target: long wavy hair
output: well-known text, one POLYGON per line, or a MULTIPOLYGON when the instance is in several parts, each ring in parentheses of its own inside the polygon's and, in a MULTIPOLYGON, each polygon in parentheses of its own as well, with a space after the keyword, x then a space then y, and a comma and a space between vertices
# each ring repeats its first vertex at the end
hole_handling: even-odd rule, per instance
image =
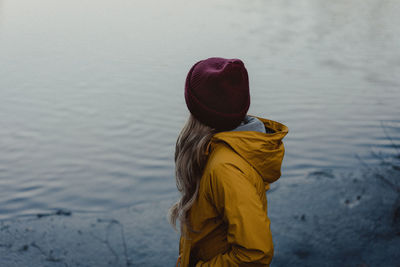
POLYGON ((177 140, 175 154, 175 173, 177 189, 181 194, 181 198, 170 208, 168 217, 171 224, 176 230, 177 219, 180 222, 181 232, 185 224, 191 230, 188 213, 196 199, 199 191, 200 180, 202 176, 204 168, 207 162, 206 149, 212 137, 216 132, 216 130, 202 123, 190 115, 177 140))

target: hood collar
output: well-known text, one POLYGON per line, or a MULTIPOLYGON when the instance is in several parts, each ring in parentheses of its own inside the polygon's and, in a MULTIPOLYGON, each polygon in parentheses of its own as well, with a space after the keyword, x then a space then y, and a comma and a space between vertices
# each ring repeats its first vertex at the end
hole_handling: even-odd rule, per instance
POLYGON ((262 118, 254 117, 261 121, 266 129, 266 133, 255 131, 234 131, 220 132, 214 135, 210 144, 210 150, 215 145, 221 142, 226 144, 252 166, 253 166, 263 179, 264 183, 271 183, 277 180, 281 175, 281 165, 284 154, 284 146, 282 140, 288 132, 288 127, 278 122, 262 118))
POLYGON ((255 131, 265 133, 267 132, 265 127, 263 123, 258 119, 254 117, 248 115, 247 114, 241 124, 231 131, 255 131))

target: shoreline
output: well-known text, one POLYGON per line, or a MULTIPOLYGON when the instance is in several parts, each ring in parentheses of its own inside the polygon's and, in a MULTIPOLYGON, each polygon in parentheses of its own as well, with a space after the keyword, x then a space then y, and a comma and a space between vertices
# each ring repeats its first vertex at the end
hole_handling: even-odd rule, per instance
MULTIPOLYGON (((272 234, 275 248, 275 253, 271 266, 396 266, 400 260, 400 214, 395 214, 400 206, 400 196, 372 173, 362 169, 356 173, 338 174, 321 170, 308 175, 303 182, 297 183, 283 179, 274 184, 272 190, 267 193, 272 234)), ((78 214, 61 212, 0 221, 0 266, 170 266, 174 266, 178 253, 178 235, 168 223, 166 217, 168 207, 176 200, 172 199, 142 204, 108 213, 94 214, 78 214)), ((400 170, 381 170, 392 179, 400 179, 400 170)))

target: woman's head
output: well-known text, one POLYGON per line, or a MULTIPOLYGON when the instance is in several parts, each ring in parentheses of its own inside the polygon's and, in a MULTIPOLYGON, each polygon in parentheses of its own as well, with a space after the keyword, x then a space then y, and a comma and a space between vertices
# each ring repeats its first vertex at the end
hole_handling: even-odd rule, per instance
POLYGON ((227 59, 214 57, 197 62, 190 70, 187 76, 185 86, 185 98, 187 106, 193 116, 201 122, 213 128, 220 130, 229 130, 234 128, 239 125, 244 118, 249 108, 250 103, 249 84, 247 71, 242 61, 238 59, 227 59))
POLYGON ((205 151, 212 137, 216 132, 230 130, 238 126, 245 117, 250 105, 249 84, 247 71, 242 61, 238 59, 210 58, 198 62, 191 68, 187 76, 185 86, 185 100, 191 115, 181 132, 176 143, 175 160, 175 167, 177 187, 181 194, 181 198, 170 210, 169 218, 172 225, 176 226, 177 219, 181 222, 181 226, 186 225, 190 228, 190 224, 188 220, 188 212, 192 206, 197 197, 201 177, 205 166, 207 162, 207 157, 205 151))

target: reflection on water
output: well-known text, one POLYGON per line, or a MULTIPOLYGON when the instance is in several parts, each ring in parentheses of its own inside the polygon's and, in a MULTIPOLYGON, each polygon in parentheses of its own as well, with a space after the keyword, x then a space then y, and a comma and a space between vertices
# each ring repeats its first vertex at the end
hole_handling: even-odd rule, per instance
POLYGON ((399 118, 398 113, 400 58, 399 1, 362 0, 327 2, 323 0, 285 1, 187 1, 175 0, 166 2, 146 1, 52 1, 2 0, 0 6, 0 218, 10 217, 61 208, 85 212, 105 211, 143 202, 166 198, 176 194, 173 165, 174 141, 187 115, 183 97, 183 82, 189 67, 197 60, 212 56, 243 58, 249 71, 252 96, 250 113, 280 121, 289 126, 290 132, 286 139, 287 150, 281 184, 301 180, 309 174, 321 170, 345 170, 359 166, 355 155, 360 155, 371 163, 370 150, 392 153, 390 145, 380 125, 386 125, 394 140, 398 142, 399 118))

